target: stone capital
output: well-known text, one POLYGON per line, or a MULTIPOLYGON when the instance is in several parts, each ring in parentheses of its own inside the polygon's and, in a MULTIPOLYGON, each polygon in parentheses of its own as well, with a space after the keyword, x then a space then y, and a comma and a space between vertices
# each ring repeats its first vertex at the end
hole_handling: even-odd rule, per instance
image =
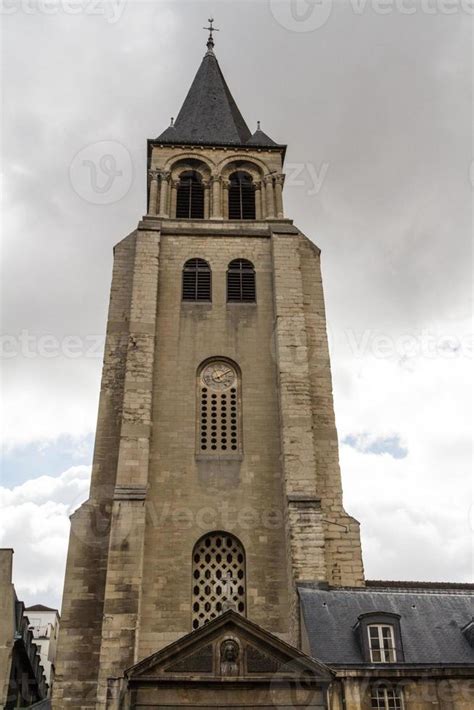
POLYGON ((152 180, 158 180, 159 174, 160 176, 160 171, 157 169, 149 169, 148 171, 148 175, 151 179, 152 180))
POLYGON ((273 184, 273 180, 274 176, 272 175, 268 175, 264 176, 263 180, 265 184, 273 184))

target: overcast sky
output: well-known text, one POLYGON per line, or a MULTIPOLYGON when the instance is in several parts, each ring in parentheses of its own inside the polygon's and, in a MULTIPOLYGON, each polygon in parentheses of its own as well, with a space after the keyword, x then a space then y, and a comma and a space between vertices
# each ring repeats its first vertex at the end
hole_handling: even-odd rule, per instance
POLYGON ((321 248, 346 508, 361 521, 366 570, 368 578, 470 581, 472 574, 472 423, 470 371, 472 364, 471 240, 472 218, 472 14, 468 0, 454 5, 441 0, 348 0, 344 2, 266 1, 177 2, 22 0, 2 0, 3 138, 4 197, 2 266, 3 438, 0 545, 15 548, 14 578, 19 596, 27 602, 60 603, 70 513, 87 495, 98 394, 113 245, 131 231, 145 210, 146 139, 160 134, 177 113, 205 51, 206 33, 201 29, 212 14, 217 21, 216 54, 238 105, 253 131, 258 119, 269 136, 288 145, 285 195, 286 213, 321 248), (113 162, 98 162, 107 153, 113 162), (80 174, 86 160, 89 172, 80 174))

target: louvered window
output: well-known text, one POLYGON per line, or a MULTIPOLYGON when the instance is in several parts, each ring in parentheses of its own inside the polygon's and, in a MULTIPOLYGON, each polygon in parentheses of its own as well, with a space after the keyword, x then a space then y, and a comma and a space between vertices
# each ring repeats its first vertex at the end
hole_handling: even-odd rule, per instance
POLYGON ((256 303, 256 285, 255 270, 253 265, 250 261, 243 259, 236 259, 229 264, 227 275, 227 301, 238 303, 256 303))
POLYGON ((181 218, 204 219, 204 190, 201 177, 196 171, 188 171, 181 174, 177 191, 176 217, 181 218))
POLYGON ((182 283, 182 301, 198 301, 211 302, 211 270, 209 265, 205 260, 198 258, 187 260, 183 268, 182 283))
POLYGON ((214 532, 206 535, 197 542, 193 551, 193 629, 197 629, 231 608, 244 615, 245 611, 245 554, 243 546, 237 538, 225 532, 214 532))
POLYGON ((237 171, 230 176, 229 195, 229 219, 248 220, 253 220, 256 218, 255 197, 255 192, 252 178, 246 173, 241 171, 237 171))

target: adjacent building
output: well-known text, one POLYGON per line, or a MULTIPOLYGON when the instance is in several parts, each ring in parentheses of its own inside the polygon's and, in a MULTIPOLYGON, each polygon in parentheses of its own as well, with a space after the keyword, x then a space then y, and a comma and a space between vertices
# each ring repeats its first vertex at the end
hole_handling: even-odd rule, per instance
POLYGON ((0 549, 0 608, 1 612, 0 633, 0 707, 6 710, 28 707, 32 704, 47 698, 48 686, 38 647, 34 639, 28 623, 23 602, 18 600, 12 581, 13 549, 0 549))
POLYGON ((50 608, 40 604, 25 608, 25 615, 28 620, 28 624, 39 653, 41 661, 45 674, 46 680, 50 689, 54 680, 55 662, 60 618, 58 610, 50 608))
POLYGON ((269 137, 260 127, 251 133, 218 66, 211 30, 204 59, 175 122, 148 143, 147 213, 134 230, 116 245, 90 496, 72 517, 53 700, 54 709, 157 708, 331 708, 335 710, 467 710, 474 706, 473 587, 365 581, 358 523, 343 506, 319 248, 285 214, 283 203, 285 146, 269 137))

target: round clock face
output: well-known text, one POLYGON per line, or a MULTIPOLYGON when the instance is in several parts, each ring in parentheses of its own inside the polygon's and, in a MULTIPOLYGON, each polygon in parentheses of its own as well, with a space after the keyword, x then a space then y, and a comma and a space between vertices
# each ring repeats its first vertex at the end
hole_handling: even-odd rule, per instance
POLYGON ((221 390, 230 388, 236 383, 236 371, 227 363, 223 361, 221 362, 214 362, 205 367, 202 373, 202 377, 203 383, 212 389, 216 389, 221 390))

